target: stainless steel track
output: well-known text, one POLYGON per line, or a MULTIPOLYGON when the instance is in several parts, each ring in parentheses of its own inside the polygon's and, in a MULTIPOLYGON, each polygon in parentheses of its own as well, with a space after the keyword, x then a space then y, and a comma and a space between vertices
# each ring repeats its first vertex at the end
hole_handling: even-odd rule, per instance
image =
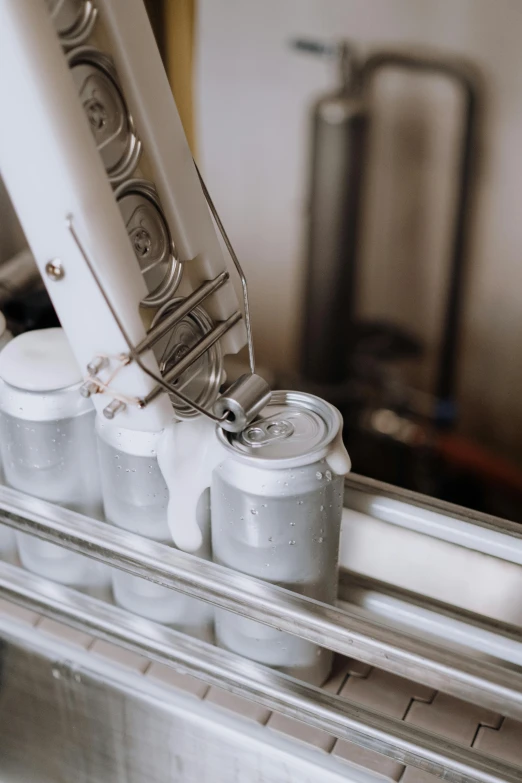
POLYGON ((209 683, 254 700, 259 703, 363 747, 425 771, 452 783, 519 783, 522 770, 397 720, 391 719, 314 687, 303 684, 287 676, 248 661, 240 657, 172 630, 132 615, 127 612, 72 590, 56 585, 16 567, 0 563, 0 595, 26 607, 144 654, 149 658, 188 672, 209 683))
POLYGON ((519 524, 477 512, 361 476, 349 475, 345 481, 345 504, 348 508, 361 512, 392 525, 404 528, 515 564, 522 565, 522 528, 519 524))
POLYGON ((363 616, 360 612, 338 609, 153 542, 0 486, 0 520, 16 529, 56 543, 128 572, 197 597, 213 604, 304 638, 348 656, 425 684, 518 720, 522 720, 522 669, 476 658, 472 653, 451 649, 363 616))

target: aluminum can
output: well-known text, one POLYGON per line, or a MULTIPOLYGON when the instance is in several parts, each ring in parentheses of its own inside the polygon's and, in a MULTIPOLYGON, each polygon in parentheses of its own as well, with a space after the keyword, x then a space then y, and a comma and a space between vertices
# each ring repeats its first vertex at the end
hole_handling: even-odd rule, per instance
POLYGON ((159 307, 172 298, 180 282, 183 271, 183 265, 178 259, 168 225, 162 210, 158 195, 153 185, 145 180, 134 179, 125 182, 116 189, 115 194, 130 239, 148 289, 150 293, 141 303, 144 307, 159 307))
MULTIPOLYGON (((0 525, 0 560, 11 563, 16 562, 17 556, 16 538, 14 530, 8 526, 4 525, 0 525)), ((8 330, 4 315, 0 311, 0 352, 12 338, 12 333, 8 330)), ((3 470, 0 461, 0 481, 4 484, 3 470)))
POLYGON ((77 47, 68 54, 68 62, 93 136, 107 173, 112 183, 117 183, 128 177, 136 167, 142 147, 136 134, 133 121, 120 88, 112 61, 108 56, 91 47, 77 47))
POLYGON ((56 31, 64 47, 76 46, 84 41, 92 32, 97 16, 97 12, 91 0, 45 0, 49 10, 56 31))
MULTIPOLYGON (((333 406, 312 395, 295 392, 276 392, 257 420, 238 435, 218 429, 218 437, 227 455, 213 471, 211 487, 212 533, 213 558, 216 562, 315 599, 333 604, 337 598, 339 541, 343 501, 343 479, 351 464, 342 443, 342 417, 333 406)), ((332 653, 310 642, 223 610, 217 610, 215 618, 217 642, 220 646, 314 684, 323 684, 331 671, 332 653)))
MULTIPOLYGON (((173 385, 187 397, 205 408, 211 406, 218 395, 224 376, 222 351, 218 341, 212 346, 174 381, 173 385)), ((155 351, 162 374, 168 373, 178 361, 183 358, 192 347, 214 328, 214 323, 202 306, 197 306, 187 315, 177 322, 165 338, 158 342, 155 351)), ((171 400, 177 417, 183 419, 192 418, 199 415, 196 410, 172 393, 171 400)), ((153 327, 163 318, 171 314, 183 301, 183 297, 176 297, 157 312, 153 321, 153 327)))
MULTIPOLYGON (((91 401, 84 398, 79 393, 82 378, 62 328, 30 331, 13 339, 0 353, 0 450, 6 484, 20 491, 89 516, 102 517, 101 497, 94 427, 94 409, 91 401)), ((91 559, 26 534, 16 533, 21 562, 27 569, 58 582, 86 590, 95 595, 106 597, 110 588, 109 569, 91 559)))
MULTIPOLYGON (((124 429, 98 415, 96 421, 103 498, 106 520, 121 528, 165 545, 173 546, 167 519, 169 491, 158 464, 157 449, 164 432, 141 432, 124 429)), ((116 603, 131 612, 208 641, 213 641, 213 610, 208 604, 118 569, 113 569, 113 590, 116 603)), ((207 512, 200 515, 204 529, 202 547, 194 554, 208 559, 210 555, 210 519, 209 493, 201 501, 207 512)))

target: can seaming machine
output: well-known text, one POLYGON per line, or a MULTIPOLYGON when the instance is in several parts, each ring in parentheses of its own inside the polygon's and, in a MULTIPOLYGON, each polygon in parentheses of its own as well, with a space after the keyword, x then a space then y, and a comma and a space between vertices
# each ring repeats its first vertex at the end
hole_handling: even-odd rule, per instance
POLYGON ((0 122, 0 172, 62 326, 3 339, 0 354, 0 451, 4 481, 0 491, 0 779, 6 783, 70 779, 218 783, 232 780, 297 781, 519 781, 522 763, 522 645, 518 586, 522 578, 522 539, 517 526, 349 474, 350 461, 342 442, 342 420, 336 409, 310 393, 271 390, 256 372, 245 275, 191 154, 142 0, 0 0, 0 94, 7 111, 0 122), (224 358, 248 346, 249 372, 229 383, 224 358), (239 276, 243 302, 239 307, 228 268, 239 276))

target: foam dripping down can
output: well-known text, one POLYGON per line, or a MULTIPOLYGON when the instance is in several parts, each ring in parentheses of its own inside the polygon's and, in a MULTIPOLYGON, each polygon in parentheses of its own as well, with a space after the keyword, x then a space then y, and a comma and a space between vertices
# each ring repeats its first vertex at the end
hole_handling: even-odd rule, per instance
MULTIPOLYGON (((173 546, 168 523, 169 507, 176 505, 176 499, 169 490, 169 476, 171 472, 171 460, 185 444, 181 440, 188 435, 190 440, 186 445, 190 452, 191 437, 186 428, 191 431, 197 425, 191 422, 173 423, 164 430, 157 432, 128 430, 97 415, 96 422, 104 508, 107 521, 123 529, 167 546, 173 546)), ((181 593, 118 569, 114 569, 112 579, 115 602, 120 606, 138 615, 170 626, 206 641, 213 641, 213 611, 210 605, 181 593)), ((209 491, 201 496, 198 507, 199 543, 195 555, 206 559, 210 558, 210 530, 209 491)))
MULTIPOLYGON (((314 396, 298 392, 275 392, 259 417, 238 435, 218 429, 213 434, 214 444, 198 462, 199 480, 193 493, 192 512, 183 501, 179 525, 194 518, 196 501, 205 483, 204 473, 211 488, 211 524, 213 559, 220 564, 326 603, 334 603, 337 597, 339 540, 343 502, 343 480, 350 467, 350 461, 342 441, 342 416, 333 406, 314 396)), ((314 643, 218 608, 215 612, 215 628, 217 643, 224 648, 314 684, 323 684, 330 672, 333 654, 314 643)), ((195 464, 184 471, 181 464, 177 472, 177 498, 186 497, 195 464)), ((171 528, 175 541, 177 531, 171 528)))

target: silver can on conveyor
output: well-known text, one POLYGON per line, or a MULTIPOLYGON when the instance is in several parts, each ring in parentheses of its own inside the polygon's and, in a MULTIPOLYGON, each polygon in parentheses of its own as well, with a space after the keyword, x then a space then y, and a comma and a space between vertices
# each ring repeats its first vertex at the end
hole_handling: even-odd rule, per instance
MULTIPOLYGON (((0 353, 0 450, 6 484, 20 491, 89 516, 102 518, 101 494, 94 427, 95 412, 91 401, 82 397, 79 392, 82 377, 62 328, 30 331, 13 339, 0 353)), ((18 552, 24 567, 42 576, 104 598, 110 596, 110 575, 107 567, 88 558, 27 534, 17 533, 18 552)))
MULTIPOLYGON (((0 525, 0 560, 8 562, 15 562, 17 554, 16 540, 14 530, 8 526, 4 525, 0 525)), ((0 311, 0 352, 12 338, 12 334, 7 328, 6 319, 0 311)), ((4 482, 3 474, 3 470, 0 463, 0 480, 4 482)))
MULTIPOLYGON (((211 485, 212 531, 213 558, 216 562, 315 599, 333 604, 337 598, 339 541, 343 499, 343 478, 350 468, 350 461, 342 442, 342 417, 333 406, 314 396, 296 392, 275 392, 259 418, 238 435, 217 429, 223 459, 213 471, 211 485)), ((331 669, 332 653, 312 643, 224 610, 217 610, 215 618, 217 644, 234 652, 315 684, 324 683, 331 669)))
MULTIPOLYGON (((128 430, 97 415, 96 425, 104 507, 106 519, 114 525, 143 537, 169 546, 173 544, 167 518, 170 496, 169 490, 158 461, 158 452, 163 441, 170 438, 170 432, 153 432, 128 430)), ((170 626, 196 637, 209 641, 213 641, 213 611, 211 605, 115 568, 112 576, 114 597, 118 605, 136 614, 170 626)), ((201 526, 201 544, 195 554, 206 559, 210 558, 210 525, 209 492, 200 499, 198 516, 201 526)), ((173 429, 184 425, 172 424, 173 429)))

